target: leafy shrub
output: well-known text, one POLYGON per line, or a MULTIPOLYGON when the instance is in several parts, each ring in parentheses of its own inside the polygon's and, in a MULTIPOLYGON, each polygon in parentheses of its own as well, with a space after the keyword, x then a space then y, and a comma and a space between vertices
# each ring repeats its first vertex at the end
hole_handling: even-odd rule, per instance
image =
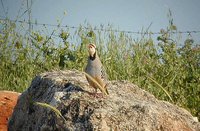
MULTIPOLYGON (((187 39, 183 46, 179 47, 177 42, 173 37, 173 31, 177 29, 175 27, 172 23, 166 30, 161 30, 161 34, 158 38, 159 44, 156 44, 151 37, 142 37, 138 40, 133 39, 132 37, 123 32, 117 33, 111 30, 107 32, 97 31, 90 27, 90 30, 86 30, 81 27, 77 30, 73 37, 79 39, 77 43, 70 42, 69 37, 71 36, 68 31, 61 30, 59 36, 60 42, 56 43, 52 36, 46 36, 36 31, 31 33, 29 38, 22 36, 16 29, 15 23, 8 20, 0 21, 0 26, 2 30, 0 37, 0 90, 12 90, 20 92, 24 91, 29 86, 31 81, 34 76, 42 72, 51 70, 60 69, 64 70, 69 69, 76 69, 82 71, 86 65, 87 57, 87 49, 86 47, 88 43, 93 42, 97 45, 99 54, 105 67, 106 67, 110 80, 121 80, 123 79, 128 80, 136 84, 154 94, 157 98, 173 102, 173 103, 186 108, 192 112, 196 116, 200 117, 200 70, 200 45, 195 45, 193 39, 187 39)), ((106 27, 110 29, 112 27, 106 27)))

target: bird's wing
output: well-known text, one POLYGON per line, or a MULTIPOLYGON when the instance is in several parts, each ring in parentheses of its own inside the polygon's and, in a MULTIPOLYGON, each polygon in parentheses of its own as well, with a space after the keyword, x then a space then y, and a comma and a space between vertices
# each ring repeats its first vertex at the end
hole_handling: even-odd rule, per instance
POLYGON ((101 80, 102 78, 105 83, 108 79, 108 77, 105 69, 102 65, 100 69, 101 71, 101 80))

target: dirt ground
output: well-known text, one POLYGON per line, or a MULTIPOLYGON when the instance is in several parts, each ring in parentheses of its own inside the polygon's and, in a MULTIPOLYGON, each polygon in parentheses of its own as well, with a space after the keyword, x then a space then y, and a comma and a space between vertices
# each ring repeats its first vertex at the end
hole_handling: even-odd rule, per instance
POLYGON ((20 93, 8 91, 0 91, 0 131, 7 131, 7 123, 9 118, 13 111, 14 106, 16 105, 17 99, 20 94, 20 93))

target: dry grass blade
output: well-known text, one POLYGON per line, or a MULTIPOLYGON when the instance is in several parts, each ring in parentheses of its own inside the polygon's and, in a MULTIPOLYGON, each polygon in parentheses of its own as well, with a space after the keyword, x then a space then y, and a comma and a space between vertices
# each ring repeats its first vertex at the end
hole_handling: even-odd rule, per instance
POLYGON ((108 95, 108 94, 104 88, 105 87, 103 87, 93 78, 88 74, 85 72, 83 72, 89 79, 95 83, 104 95, 108 95))
POLYGON ((157 85, 164 91, 171 101, 172 102, 174 103, 173 99, 171 97, 167 91, 156 81, 152 78, 147 76, 147 78, 151 80, 152 81, 157 85))
POLYGON ((47 108, 51 109, 56 115, 57 117, 61 117, 66 123, 66 120, 62 115, 60 111, 54 107, 46 103, 36 102, 33 103, 36 105, 37 105, 47 108))

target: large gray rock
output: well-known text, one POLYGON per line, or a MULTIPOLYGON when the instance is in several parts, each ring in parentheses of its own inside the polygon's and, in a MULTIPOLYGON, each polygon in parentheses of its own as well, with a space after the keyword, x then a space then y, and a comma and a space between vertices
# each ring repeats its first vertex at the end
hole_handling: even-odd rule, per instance
POLYGON ((11 131, 45 131, 56 130, 60 131, 65 130, 95 130, 108 131, 112 130, 117 131, 127 130, 140 131, 196 131, 200 131, 200 123, 194 121, 192 115, 185 110, 167 102, 157 100, 154 96, 132 84, 126 81, 110 81, 108 90, 110 95, 103 98, 95 98, 86 91, 93 91, 88 84, 83 73, 76 71, 55 71, 44 73, 34 78, 30 87, 24 92, 22 94, 19 99, 12 115, 9 121, 9 125, 8 129, 11 131), (46 103, 58 109, 61 113, 63 117, 59 116, 52 108, 34 104, 38 102, 46 103))

